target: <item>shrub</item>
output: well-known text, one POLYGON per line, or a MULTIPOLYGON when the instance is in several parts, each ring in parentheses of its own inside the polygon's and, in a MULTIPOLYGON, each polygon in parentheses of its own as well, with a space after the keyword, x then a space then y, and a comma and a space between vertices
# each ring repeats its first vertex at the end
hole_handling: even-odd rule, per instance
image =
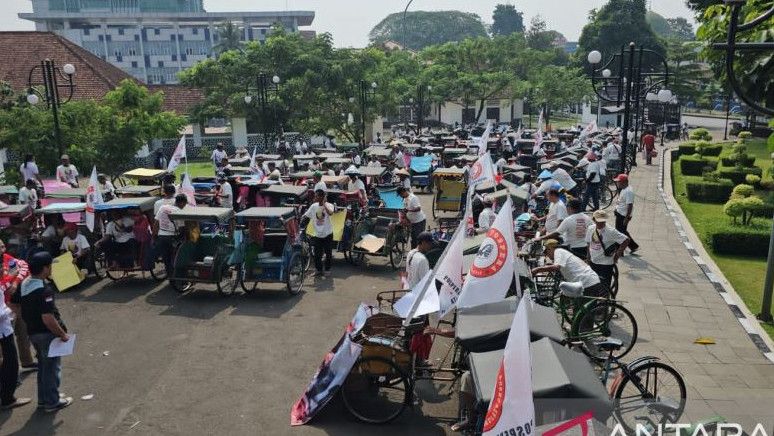
POLYGON ((709 166, 709 171, 714 171, 717 167, 717 160, 702 159, 700 155, 695 154, 688 156, 682 156, 680 159, 680 169, 683 175, 688 175, 699 176, 706 172, 705 168, 709 166))
POLYGON ((728 167, 733 167, 737 165, 737 161, 739 161, 743 167, 750 167, 754 165, 756 160, 754 156, 746 156, 740 157, 733 155, 729 155, 729 156, 721 158, 721 165, 728 167))
POLYGON ((719 169, 719 173, 720 177, 731 180, 734 185, 743 184, 746 180, 746 176, 749 174, 760 176, 762 175, 762 169, 758 167, 734 167, 732 168, 723 168, 719 169))
MULTIPOLYGON (((756 196, 747 196, 737 195, 735 191, 729 201, 723 206, 724 213, 733 218, 734 225, 737 223, 737 218, 741 218, 741 225, 749 225, 751 222, 753 217, 761 214, 765 207, 765 205, 762 199, 756 196)), ((741 186, 750 186, 746 185, 738 185, 741 186)))
POLYGON ((739 184, 733 188, 732 195, 739 197, 744 198, 751 196, 754 192, 754 187, 746 184, 739 184))
POLYGON ((760 184, 761 180, 761 176, 760 176, 753 174, 748 174, 745 178, 745 182, 749 185, 751 185, 756 186, 760 184))
POLYGON ((737 223, 737 219, 743 216, 745 209, 743 202, 744 198, 735 198, 733 194, 731 198, 724 206, 723 209, 724 213, 732 218, 734 223, 737 223))
POLYGON ((721 180, 719 174, 715 171, 707 171, 702 174, 702 178, 704 181, 717 183, 721 180))
POLYGON ((689 135, 690 140, 705 140, 709 141, 713 140, 708 130, 704 128, 699 128, 692 130, 689 135))
POLYGON ((696 148, 693 142, 688 142, 678 146, 678 150, 680 155, 682 156, 691 155, 695 153, 696 153, 696 148))
POLYGON ((753 135, 752 132, 748 131, 742 131, 737 135, 739 139, 744 140, 751 138, 752 138, 753 135))
POLYGON ((721 179, 715 183, 698 178, 686 178, 686 193, 689 200, 695 202, 713 203, 722 204, 728 200, 732 192, 734 185, 728 179, 721 179))
POLYGON ((765 190, 770 191, 774 190, 774 180, 770 179, 765 179, 760 182, 760 184, 761 188, 765 190))
POLYGON ((768 231, 763 229, 755 229, 748 227, 735 226, 726 228, 708 235, 709 242, 714 253, 718 254, 766 257, 768 252, 768 248, 770 235, 768 231))
POLYGON ((705 156, 711 156, 716 157, 720 155, 723 149, 722 144, 708 144, 708 145, 701 147, 700 155, 705 156))

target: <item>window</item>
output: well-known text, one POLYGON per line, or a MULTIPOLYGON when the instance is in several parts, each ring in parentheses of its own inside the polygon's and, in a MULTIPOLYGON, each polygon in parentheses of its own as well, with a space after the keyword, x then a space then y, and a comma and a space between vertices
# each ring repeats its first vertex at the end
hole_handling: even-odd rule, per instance
POLYGON ((185 50, 185 54, 188 55, 194 55, 194 49, 191 47, 187 47, 185 50))
POLYGON ((486 118, 489 120, 495 120, 499 123, 500 115, 500 108, 498 107, 488 107, 486 111, 486 118))
POLYGON ((130 48, 127 50, 127 54, 130 56, 136 56, 137 54, 136 49, 134 48, 130 48))
POLYGON ((160 35, 160 29, 156 28, 154 29, 152 30, 154 30, 154 34, 156 35, 160 35))
POLYGON ((83 30, 83 34, 86 35, 90 35, 90 28, 84 28, 83 30))
POLYGON ((138 68, 138 63, 136 61, 132 61, 131 64, 132 68, 138 68))
POLYGON ((462 123, 464 124, 468 124, 473 123, 476 116, 476 109, 474 108, 469 108, 467 109, 463 108, 462 113, 462 123))
POLYGON ((176 37, 176 35, 175 34, 171 34, 170 36, 170 40, 173 41, 175 41, 176 37))
POLYGON ((158 67, 164 67, 164 62, 162 61, 158 61, 158 67))
POLYGON ((197 28, 193 28, 192 30, 192 34, 194 35, 198 35, 198 33, 199 29, 197 28))
POLYGON ((118 28, 118 35, 124 35, 124 28, 118 28))

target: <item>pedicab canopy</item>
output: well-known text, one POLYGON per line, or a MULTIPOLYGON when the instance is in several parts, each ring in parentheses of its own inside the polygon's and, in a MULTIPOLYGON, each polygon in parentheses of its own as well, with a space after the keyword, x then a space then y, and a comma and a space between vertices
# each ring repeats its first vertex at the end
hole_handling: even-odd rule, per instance
POLYGON ((43 215, 73 213, 81 212, 85 211, 86 203, 52 203, 34 211, 39 215, 43 215))
POLYGON ((235 214, 237 218, 252 219, 260 219, 277 218, 288 219, 295 216, 295 209, 291 207, 253 207, 235 214))
POLYGON ((31 209, 28 205, 6 205, 0 209, 0 218, 25 218, 33 213, 31 209))
POLYGON ((417 173, 426 173, 430 171, 432 165, 433 157, 429 155, 421 156, 422 157, 415 156, 411 158, 410 169, 417 173))
POLYGON ((161 185, 126 185, 128 186, 118 187, 115 190, 116 194, 120 195, 137 196, 148 196, 157 195, 161 193, 161 185))
POLYGON ((361 166, 358 170, 362 176, 369 177, 381 177, 386 171, 386 167, 375 167, 361 166))
POLYGON ((130 179, 139 180, 141 179, 144 180, 158 179, 162 177, 167 174, 167 170, 158 169, 136 168, 138 169, 131 170, 124 173, 123 176, 130 179))
POLYGON ((138 208, 144 212, 153 210, 154 205, 158 198, 154 197, 130 197, 128 198, 118 198, 99 204, 95 205, 95 211, 104 211, 121 209, 138 208))
POLYGON ((52 192, 46 192, 45 198, 57 199, 76 198, 81 198, 85 199, 86 195, 86 188, 63 188, 52 192))
MULTIPOLYGON (((591 410, 597 420, 606 421, 612 412, 612 404, 607 392, 584 355, 559 344, 546 337, 531 343, 532 387, 537 423, 542 424, 540 416, 549 415, 578 416, 591 410)), ((475 385, 476 398, 481 402, 489 403, 493 394, 500 365, 504 354, 503 350, 469 354, 470 371, 475 385)))
MULTIPOLYGON (((465 349, 471 352, 484 352, 504 349, 519 301, 517 297, 509 297, 502 301, 466 308, 458 308, 457 321, 455 331, 458 342, 465 349)), ((558 343, 564 341, 564 334, 556 317, 556 312, 551 308, 538 305, 531 305, 527 308, 531 341, 536 341, 546 337, 558 343)))
POLYGON ((269 187, 265 188, 262 192, 266 194, 270 194, 285 195, 292 196, 301 197, 307 193, 308 187, 304 186, 288 185, 270 185, 269 187))
POLYGON ((169 216, 171 220, 194 221, 215 221, 221 224, 226 224, 234 216, 234 212, 232 208, 203 207, 198 206, 196 207, 187 207, 184 209, 173 211, 169 216))
POLYGON ((17 187, 13 185, 3 185, 1 186, 0 187, 0 195, 18 195, 19 191, 17 187))

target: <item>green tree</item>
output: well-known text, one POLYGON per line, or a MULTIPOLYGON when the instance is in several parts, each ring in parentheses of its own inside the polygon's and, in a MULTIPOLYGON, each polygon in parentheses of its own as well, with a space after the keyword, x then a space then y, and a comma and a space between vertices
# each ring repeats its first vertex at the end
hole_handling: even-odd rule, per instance
POLYGON ((670 36, 684 41, 689 41, 695 39, 695 33, 692 24, 682 17, 678 17, 674 18, 667 18, 670 30, 670 36))
POLYGON ((669 87, 673 93, 677 95, 683 104, 690 102, 698 103, 703 88, 705 88, 709 82, 715 82, 707 77, 699 62, 698 56, 700 48, 700 44, 693 41, 686 41, 675 38, 669 38, 664 40, 667 48, 667 58, 670 70, 670 82, 669 87))
POLYGON ((651 11, 646 11, 646 22, 648 23, 655 34, 663 38, 666 38, 670 36, 670 28, 669 23, 666 18, 659 14, 655 12, 651 11))
POLYGON ((220 54, 232 50, 237 50, 241 48, 243 44, 241 40, 242 32, 232 21, 227 21, 218 26, 218 43, 213 48, 216 54, 220 54))
POLYGON ((589 84, 581 69, 551 65, 547 65, 532 72, 529 82, 532 90, 533 101, 544 104, 544 117, 547 127, 550 122, 550 117, 552 109, 563 109, 568 106, 579 102, 589 94, 589 84))
POLYGON ((375 26, 369 34, 371 43, 377 45, 389 41, 397 42, 406 48, 417 51, 429 46, 467 39, 487 36, 486 30, 478 15, 457 11, 415 11, 406 13, 395 13, 388 16, 375 26))
POLYGON ((513 33, 523 33, 525 30, 522 12, 516 10, 515 6, 508 4, 497 4, 493 14, 493 23, 491 29, 492 36, 507 36, 513 33))
MULTIPOLYGON (((638 45, 664 55, 665 48, 646 21, 646 13, 645 0, 611 0, 593 14, 593 19, 583 28, 579 41, 577 60, 580 64, 585 66, 587 53, 593 50, 599 50, 603 55, 604 62, 614 54, 620 53, 622 47, 627 47, 630 42, 634 42, 638 45)), ((656 65, 657 60, 648 58, 643 61, 646 66, 656 65)))

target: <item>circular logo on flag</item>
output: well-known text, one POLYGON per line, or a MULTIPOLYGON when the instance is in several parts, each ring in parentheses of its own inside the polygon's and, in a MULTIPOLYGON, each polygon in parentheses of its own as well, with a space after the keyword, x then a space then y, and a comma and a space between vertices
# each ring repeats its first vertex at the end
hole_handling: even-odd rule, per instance
POLYGON ((505 383, 504 362, 501 361, 501 364, 498 373, 494 393, 488 410, 485 419, 482 431, 487 432, 493 429, 499 421, 502 414, 506 388, 505 383))
POLYGON ((478 179, 482 174, 483 173, 483 169, 481 164, 478 160, 472 165, 471 170, 471 179, 474 180, 478 179))
POLYGON ((499 230, 495 228, 491 228, 487 233, 486 238, 481 245, 470 271, 470 273, 473 277, 482 278, 490 277, 501 270, 508 258, 508 246, 505 238, 499 230))

